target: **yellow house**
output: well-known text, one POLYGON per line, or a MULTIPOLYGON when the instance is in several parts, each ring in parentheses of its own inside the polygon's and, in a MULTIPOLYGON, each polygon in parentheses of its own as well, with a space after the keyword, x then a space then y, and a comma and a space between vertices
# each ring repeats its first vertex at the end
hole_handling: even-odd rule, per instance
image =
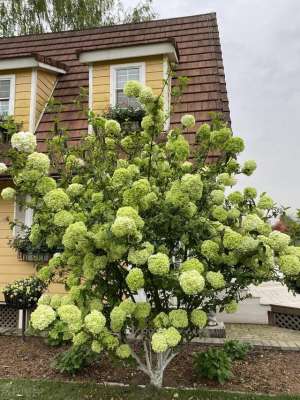
MULTIPOLYGON (((176 126, 184 112, 193 113, 198 124, 209 120, 209 112, 221 112, 229 119, 228 104, 216 18, 215 13, 196 16, 154 21, 136 24, 121 25, 78 31, 44 34, 0 39, 0 116, 12 115, 16 122, 22 123, 22 130, 34 132, 37 137, 39 151, 46 151, 46 140, 54 125, 55 115, 46 105, 52 96, 61 103, 60 120, 69 135, 69 145, 76 144, 89 129, 86 115, 79 110, 75 100, 79 96, 81 88, 85 88, 88 94, 86 101, 88 108, 101 115, 111 105, 125 107, 132 105, 132 100, 127 98, 122 91, 127 80, 137 80, 150 86, 156 94, 163 93, 167 112, 172 102, 170 93, 171 85, 170 66, 176 65, 176 76, 188 76, 189 85, 179 104, 175 105, 171 121, 167 121, 166 128, 176 126)), ((22 219, 29 227, 31 222, 30 210, 20 211, 16 205, 0 199, 0 291, 7 284, 15 280, 34 274, 35 270, 33 263, 19 260, 15 252, 8 243, 13 234, 9 227, 9 222, 15 218, 22 219)), ((1 176, 0 189, 6 186, 10 176, 1 176)), ((193 145, 195 132, 191 131, 186 133, 188 141, 193 145)), ((50 290, 57 292, 64 289, 55 284, 50 290)), ((1 293, 0 301, 4 299, 1 293)))

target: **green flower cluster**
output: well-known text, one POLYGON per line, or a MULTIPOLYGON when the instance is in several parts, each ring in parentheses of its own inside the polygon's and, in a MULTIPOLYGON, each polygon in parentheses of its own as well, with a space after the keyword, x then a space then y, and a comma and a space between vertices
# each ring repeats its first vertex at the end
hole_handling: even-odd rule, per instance
POLYGON ((81 331, 80 330, 82 326, 82 313, 81 311, 76 305, 72 304, 66 304, 68 305, 63 305, 58 308, 57 313, 61 320, 67 324, 70 331, 75 333, 79 331, 81 331))
POLYGON ((44 195, 53 190, 56 189, 56 182, 53 178, 45 176, 46 177, 42 177, 37 183, 36 188, 37 192, 43 195, 44 195))
POLYGON ((111 230, 114 235, 118 238, 133 236, 131 237, 137 236, 137 228, 135 223, 134 220, 129 217, 117 217, 111 227, 111 230))
POLYGON ((211 196, 211 200, 213 204, 218 205, 219 205, 223 204, 225 197, 224 192, 221 190, 213 190, 210 195, 211 196))
POLYGON ((84 188, 85 187, 81 184, 77 183, 71 183, 66 190, 66 193, 72 198, 74 198, 78 196, 83 192, 84 188))
POLYGON ((60 188, 56 189, 54 189, 49 192, 44 196, 44 200, 47 207, 52 210, 54 211, 58 211, 64 208, 69 205, 70 201, 70 200, 68 196, 64 190, 60 188))
POLYGON ((180 266, 180 272, 191 271, 189 270, 194 270, 200 273, 201 275, 204 271, 204 266, 198 259, 194 258, 190 258, 182 263, 180 266))
POLYGON ((14 200, 16 193, 15 189, 14 189, 10 187, 6 187, 8 188, 4 188, 1 192, 1 197, 6 201, 14 200))
POLYGON ((185 114, 187 115, 182 116, 181 121, 181 123, 184 127, 189 128, 193 127, 195 124, 195 119, 193 115, 185 114))
POLYGON ((170 155, 176 159, 177 160, 182 162, 186 161, 189 156, 190 153, 189 148, 189 144, 183 136, 184 135, 178 135, 178 136, 174 138, 171 136, 168 137, 168 140, 166 145, 166 149, 170 155))
POLYGON ((130 346, 126 344, 121 344, 116 350, 116 354, 119 358, 124 359, 129 358, 131 356, 132 352, 130 346))
POLYGON ((136 307, 136 303, 135 303, 130 299, 126 299, 122 301, 119 306, 120 309, 125 312, 126 316, 129 316, 134 314, 136 307))
POLYGON ((219 271, 218 272, 209 271, 206 275, 206 279, 209 283, 214 289, 222 289, 224 288, 226 284, 223 274, 219 271))
POLYGON ((168 319, 171 325, 176 328, 184 328, 188 327, 188 318, 187 313, 185 310, 179 309, 175 309, 177 310, 172 310, 169 314, 168 319))
POLYGON ((149 303, 145 302, 138 302, 137 304, 136 302, 136 307, 134 312, 134 316, 138 321, 144 320, 149 317, 151 310, 151 306, 149 303))
POLYGON ((143 87, 143 86, 140 82, 136 81, 128 81, 125 86, 124 89, 124 94, 129 97, 139 97, 140 94, 143 87))
POLYGON ((138 250, 136 250, 133 248, 130 249, 128 255, 128 261, 133 264, 138 265, 142 265, 146 263, 149 257, 153 254, 154 248, 155 247, 148 242, 146 242, 142 244, 142 249, 138 250))
POLYGON ((162 253, 156 253, 158 254, 151 255, 148 259, 148 268, 150 272, 154 275, 163 276, 168 274, 169 270, 170 264, 168 256, 162 253))
POLYGON ((247 232, 252 232, 254 231, 261 232, 261 231, 264 227, 264 222, 258 215, 254 214, 249 214, 245 216, 242 221, 242 228, 247 232))
POLYGON ((226 230, 223 237, 223 243, 224 247, 230 250, 234 250, 239 248, 242 242, 243 238, 243 236, 239 233, 234 231, 229 228, 229 229, 226 230))
MULTIPOLYGON (((195 206, 193 202, 197 201, 202 197, 203 189, 203 184, 200 175, 196 174, 185 174, 181 179, 181 181, 175 181, 171 186, 170 190, 166 192, 166 202, 176 207, 180 207, 184 208, 188 204, 195 206)), ((197 210, 195 207, 195 211, 197 210)))
POLYGON ((226 209, 225 209, 221 206, 214 206, 212 209, 212 213, 211 213, 213 218, 220 222, 224 222, 223 223, 227 220, 228 216, 228 213, 226 209))
POLYGON ((70 225, 69 225, 65 232, 63 236, 62 242, 65 247, 66 248, 71 250, 76 248, 77 243, 86 236, 87 232, 87 228, 83 222, 76 222, 70 225))
POLYGON ((106 323, 106 319, 104 315, 99 311, 95 310, 93 310, 85 317, 84 322, 86 329, 94 335, 96 335, 100 333, 104 328, 106 323))
POLYGON ((49 157, 45 154, 36 152, 34 152, 28 156, 26 164, 26 169, 29 170, 38 170, 40 173, 45 175, 48 174, 50 166, 50 161, 49 157))
POLYGON ((126 312, 120 307, 114 307, 110 314, 110 322, 111 328, 113 332, 120 332, 124 324, 126 317, 126 312))
POLYGON ((192 324, 199 328, 203 328, 206 326, 208 318, 206 313, 202 310, 198 309, 196 309, 192 311, 191 316, 191 320, 192 324))
POLYGON ((299 258, 295 255, 283 255, 279 257, 279 259, 278 263, 281 271, 287 276, 297 276, 300 272, 300 262, 299 258))
POLYGON ((153 351, 157 353, 161 353, 166 351, 169 347, 175 347, 180 343, 181 339, 181 335, 177 329, 173 327, 171 327, 167 329, 160 329, 152 335, 151 344, 153 351))
POLYGON ((67 227, 73 223, 74 219, 73 215, 69 211, 63 210, 61 210, 54 215, 54 223, 56 226, 63 227, 67 227))
POLYGON ((121 127, 119 123, 117 121, 113 120, 107 120, 105 123, 105 130, 107 134, 114 135, 118 135, 121 131, 121 127))
POLYGON ((244 201, 244 197, 242 193, 238 191, 233 191, 235 192, 230 193, 227 198, 231 203, 239 205, 240 204, 244 201))
POLYGON ((134 267, 136 268, 132 268, 127 275, 126 280, 127 286, 128 284, 129 289, 135 292, 144 287, 145 282, 143 273, 141 269, 134 267))
POLYGON ((248 160, 247 162, 246 160, 242 168, 242 172, 246 175, 249 176, 251 176, 256 169, 257 165, 255 161, 253 160, 248 160))
POLYGON ((56 314, 54 310, 49 305, 45 305, 41 304, 43 305, 38 305, 38 306, 35 311, 32 312, 31 317, 31 323, 33 328, 37 330, 43 331, 44 330, 50 326, 52 322, 54 322, 56 318, 56 314))
POLYGON ((182 289, 185 294, 190 295, 194 295, 200 293, 204 289, 205 283, 204 279, 197 270, 191 270, 189 271, 182 272, 179 278, 179 282, 182 289))
POLYGON ((211 240, 204 240, 201 246, 201 254, 209 260, 215 261, 218 257, 219 253, 219 245, 215 242, 211 240))
POLYGON ((244 190, 244 198, 246 199, 250 199, 252 200, 256 198, 257 196, 257 190, 255 188, 251 187, 246 187, 244 190))
POLYGON ((236 179, 231 175, 227 173, 221 173, 217 178, 217 182, 222 185, 226 186, 230 186, 230 187, 235 185, 236 183, 236 179))
POLYGON ((271 197, 265 194, 264 194, 262 195, 261 195, 257 204, 257 207, 263 210, 267 210, 273 208, 274 206, 274 202, 271 197))
POLYGON ((288 246, 290 242, 290 238, 288 235, 278 231, 274 231, 272 232, 271 232, 268 238, 268 243, 270 246, 274 251, 279 253, 284 251, 288 246))

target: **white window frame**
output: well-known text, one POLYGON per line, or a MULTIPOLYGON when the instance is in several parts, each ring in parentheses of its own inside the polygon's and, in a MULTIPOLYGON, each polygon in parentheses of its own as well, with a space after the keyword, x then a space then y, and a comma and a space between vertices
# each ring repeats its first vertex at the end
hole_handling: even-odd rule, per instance
POLYGON ((116 106, 116 74, 117 70, 125 68, 139 68, 140 70, 140 82, 145 85, 146 79, 146 63, 144 62, 139 62, 137 63, 127 63, 115 65, 111 65, 110 68, 110 105, 112 106, 116 106))
POLYGON ((14 115, 15 99, 15 75, 0 75, 0 80, 10 80, 10 93, 9 102, 8 115, 14 115))

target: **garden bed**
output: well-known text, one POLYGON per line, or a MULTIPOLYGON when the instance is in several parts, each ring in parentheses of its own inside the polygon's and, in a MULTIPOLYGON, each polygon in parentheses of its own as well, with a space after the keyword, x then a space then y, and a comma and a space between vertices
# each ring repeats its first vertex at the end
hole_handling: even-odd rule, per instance
MULTIPOLYGON (((231 381, 222 386, 217 383, 199 378, 194 372, 192 366, 192 352, 204 350, 205 346, 193 344, 185 348, 172 362, 166 371, 164 383, 165 386, 176 387, 180 386, 189 387, 213 388, 247 392, 274 393, 300 393, 300 361, 299 352, 267 350, 252 350, 248 355, 245 361, 235 361, 233 365, 234 376, 231 381)), ((136 385, 149 383, 147 377, 136 370, 134 366, 125 368, 121 361, 110 362, 104 355, 97 363, 81 371, 79 375, 72 377, 54 371, 50 365, 53 359, 62 349, 48 346, 42 339, 29 337, 24 344, 19 337, 0 336, 0 352, 1 356, 0 371, 0 378, 17 378, 48 379, 91 382, 116 382, 136 385)))

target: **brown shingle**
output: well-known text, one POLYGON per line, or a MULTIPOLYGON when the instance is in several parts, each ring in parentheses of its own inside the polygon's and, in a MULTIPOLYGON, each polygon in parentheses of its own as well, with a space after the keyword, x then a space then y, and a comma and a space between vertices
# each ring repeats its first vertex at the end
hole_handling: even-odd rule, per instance
MULTIPOLYGON (((210 112, 222 112, 228 120, 230 119, 221 50, 216 15, 212 13, 203 15, 151 21, 137 24, 128 24, 90 29, 86 30, 23 36, 0 39, 0 50, 1 58, 5 58, 30 55, 34 54, 52 65, 63 65, 67 73, 58 77, 58 81, 53 94, 63 105, 63 111, 60 116, 63 126, 68 129, 70 140, 70 145, 76 145, 81 136, 87 132, 87 121, 84 113, 79 113, 74 103, 75 98, 79 95, 80 87, 88 87, 88 67, 80 63, 78 59, 78 52, 90 50, 167 40, 171 38, 176 42, 179 55, 178 76, 189 76, 189 84, 179 104, 175 106, 175 111, 171 121, 171 126, 178 124, 183 114, 187 112, 194 114, 198 124, 209 121, 210 112)), ((49 131, 53 126, 53 113, 47 112, 43 115, 37 130, 38 140, 41 152, 45 149, 45 140, 49 131)), ((194 144, 194 137, 192 132, 186 135, 190 142, 194 144)), ((177 80, 173 79, 173 86, 177 80)))

